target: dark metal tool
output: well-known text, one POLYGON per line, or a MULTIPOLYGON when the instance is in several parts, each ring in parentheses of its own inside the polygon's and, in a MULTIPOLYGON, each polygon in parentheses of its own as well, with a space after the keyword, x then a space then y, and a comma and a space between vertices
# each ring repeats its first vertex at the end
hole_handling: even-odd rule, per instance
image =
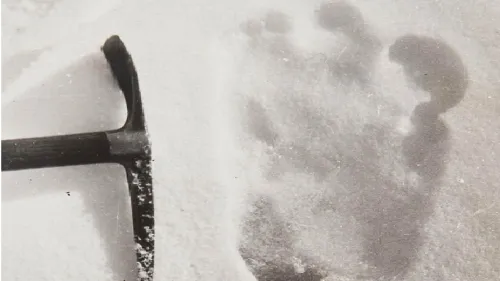
POLYGON ((112 72, 125 98, 127 109, 127 118, 124 125, 116 130, 86 133, 22 139, 2 140, 2 171, 91 164, 106 163, 118 163, 124 166, 126 172, 132 209, 134 236, 136 244, 136 248, 138 271, 138 281, 149 281, 153 280, 154 262, 154 211, 151 162, 151 145, 147 130, 136 69, 131 57, 119 36, 114 35, 107 39, 101 48, 108 62, 112 72))

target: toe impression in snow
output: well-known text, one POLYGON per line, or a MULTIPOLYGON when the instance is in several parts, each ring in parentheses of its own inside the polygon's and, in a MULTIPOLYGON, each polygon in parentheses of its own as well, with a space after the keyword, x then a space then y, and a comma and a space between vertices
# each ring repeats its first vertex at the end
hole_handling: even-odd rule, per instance
POLYGON ((147 130, 136 69, 131 57, 122 41, 116 34, 107 39, 101 49, 125 98, 127 109, 127 118, 123 126, 116 130, 86 133, 22 139, 2 140, 2 171, 91 164, 108 163, 119 163, 125 167, 131 200, 133 221, 134 237, 136 244, 138 272, 138 281, 149 281, 153 280, 154 256, 154 214, 151 161, 151 145, 147 130))

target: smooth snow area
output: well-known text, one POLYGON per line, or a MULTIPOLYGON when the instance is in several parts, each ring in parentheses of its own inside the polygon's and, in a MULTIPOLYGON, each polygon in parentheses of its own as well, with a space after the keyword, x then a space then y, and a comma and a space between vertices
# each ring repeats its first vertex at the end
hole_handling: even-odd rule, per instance
MULTIPOLYGON (((500 1, 407 0, 353 1, 257 0, 173 1, 169 0, 57 1, 2 1, 2 139, 106 130, 119 127, 126 117, 125 103, 98 48, 112 34, 121 35, 137 67, 153 149, 156 226, 156 253, 155 280, 329 280, 498 280, 500 273, 500 119, 500 1)), ((2 277, 7 280, 135 280, 135 258, 129 200, 124 171, 116 165, 99 165, 2 173, 2 277)))

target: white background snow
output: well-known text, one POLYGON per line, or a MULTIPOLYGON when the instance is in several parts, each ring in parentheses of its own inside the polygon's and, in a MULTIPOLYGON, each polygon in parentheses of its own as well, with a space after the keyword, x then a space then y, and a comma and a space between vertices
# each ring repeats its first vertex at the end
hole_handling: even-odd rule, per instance
MULTIPOLYGON (((125 103, 98 48, 112 34, 120 35, 132 55, 138 71, 155 158, 154 178, 157 230, 155 280, 253 280, 238 253, 238 218, 244 211, 247 186, 263 184, 258 177, 262 171, 253 161, 266 150, 256 145, 234 126, 240 100, 230 95, 235 89, 243 91, 239 75, 246 57, 246 37, 241 31, 242 23, 261 17, 270 10, 283 12, 294 20, 294 31, 290 36, 297 48, 311 52, 326 52, 325 36, 309 20, 310 15, 323 1, 245 0, 185 1, 132 0, 88 1, 64 0, 4 0, 2 4, 2 139, 96 131, 116 128, 122 124, 126 112, 125 103), (240 145, 256 148, 250 156, 240 150, 240 145)), ((469 86, 464 100, 444 117, 453 136, 446 176, 441 187, 433 196, 434 208, 421 230, 425 240, 415 253, 416 261, 401 280, 496 280, 500 273, 500 177, 498 171, 500 148, 500 98, 500 3, 496 1, 410 0, 352 0, 383 46, 382 56, 386 55, 388 46, 400 36, 410 33, 439 38, 453 47, 460 55, 469 73, 469 86)), ((124 173, 120 166, 100 165, 2 173, 2 279, 12 280, 134 280, 136 275, 129 201, 124 173)), ((353 227, 336 241, 353 251, 321 244, 322 236, 318 234, 302 247, 322 254, 322 249, 338 251, 332 260, 348 273, 333 273, 325 280, 355 280, 357 265, 357 230, 353 227)), ((376 75, 378 88, 393 94, 408 87, 399 67, 381 59, 376 75)), ((297 206, 286 194, 307 193, 307 178, 298 177, 291 181, 300 186, 287 192, 273 191, 274 196, 297 206)), ((409 113, 417 103, 418 95, 390 95, 409 113)), ((266 86, 265 79, 257 75, 257 81, 266 86)))

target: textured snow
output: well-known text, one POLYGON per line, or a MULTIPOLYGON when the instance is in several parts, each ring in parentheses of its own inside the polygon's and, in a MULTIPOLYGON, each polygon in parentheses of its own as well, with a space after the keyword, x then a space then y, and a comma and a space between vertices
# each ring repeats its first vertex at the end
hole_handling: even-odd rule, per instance
MULTIPOLYGON (((497 1, 397 0, 338 2, 329 18, 327 1, 274 0, 242 1, 166 1, 150 0, 78 1, 74 0, 44 1, 2 1, 2 139, 113 129, 122 125, 126 112, 124 101, 98 48, 111 33, 120 35, 132 55, 138 71, 152 144, 156 229, 155 280, 361 280, 497 280, 500 275, 500 228, 499 147, 500 31, 500 5, 497 1), (401 65, 426 61, 419 55, 410 63, 404 45, 425 38, 433 38, 427 46, 437 45, 438 61, 426 66, 438 79, 426 78, 420 67, 409 80, 401 65), (426 141, 425 106, 431 100, 439 110, 448 102, 451 109, 431 120, 446 133, 432 135, 438 144, 418 145, 426 141), (450 77, 456 78, 451 90, 464 89, 465 97, 445 89, 446 98, 430 95, 450 77), (344 27, 332 32, 325 28, 337 24, 344 27), (451 62, 443 68, 438 59, 451 62)), ((136 280, 137 271, 128 194, 124 170, 115 164, 2 173, 2 277, 8 280, 136 280)))

